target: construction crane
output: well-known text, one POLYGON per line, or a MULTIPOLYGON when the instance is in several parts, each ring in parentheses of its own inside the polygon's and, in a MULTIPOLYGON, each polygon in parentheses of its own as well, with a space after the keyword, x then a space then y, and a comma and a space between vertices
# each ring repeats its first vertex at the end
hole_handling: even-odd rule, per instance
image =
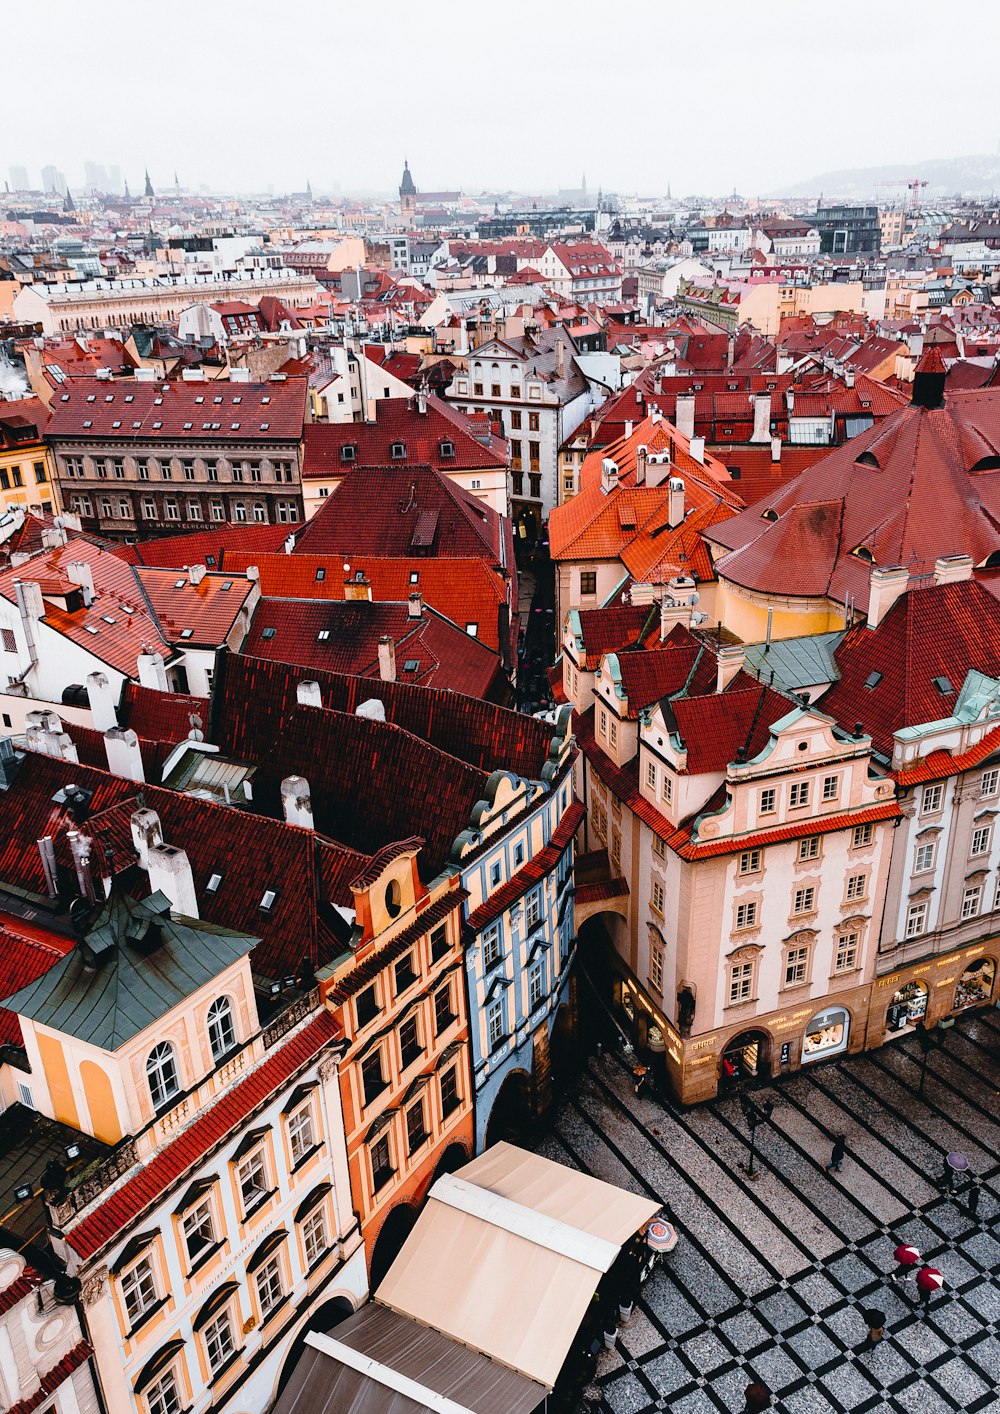
POLYGON ((887 187, 907 187, 910 191, 909 205, 911 210, 916 210, 919 204, 919 197, 920 189, 928 185, 928 181, 924 179, 893 179, 879 182, 875 184, 876 190, 887 187))

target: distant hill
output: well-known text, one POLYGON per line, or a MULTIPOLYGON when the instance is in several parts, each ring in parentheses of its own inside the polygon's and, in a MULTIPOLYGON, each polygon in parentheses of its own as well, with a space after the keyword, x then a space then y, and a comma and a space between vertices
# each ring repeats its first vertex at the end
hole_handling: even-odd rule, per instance
POLYGON ((849 168, 825 172, 805 181, 785 186, 769 195, 784 197, 815 197, 821 194, 825 200, 857 200, 879 198, 885 202, 897 196, 902 203, 910 198, 905 186, 878 186, 879 183, 920 178, 928 182, 927 187, 920 189, 920 205, 959 195, 982 197, 1000 193, 1000 155, 971 155, 947 159, 937 159, 905 164, 896 163, 862 168, 849 168))

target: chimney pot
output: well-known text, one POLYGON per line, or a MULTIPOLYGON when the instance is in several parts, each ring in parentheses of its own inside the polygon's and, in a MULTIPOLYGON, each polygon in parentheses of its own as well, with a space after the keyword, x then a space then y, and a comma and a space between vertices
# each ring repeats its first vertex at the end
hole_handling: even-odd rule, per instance
POLYGON ((869 602, 867 623, 869 628, 877 628, 895 602, 907 589, 909 574, 904 566, 888 567, 873 566, 870 572, 869 591, 869 602))
POLYGON ((316 680, 302 680, 297 685, 296 691, 297 703, 301 705, 306 705, 322 708, 322 699, 320 685, 316 680))

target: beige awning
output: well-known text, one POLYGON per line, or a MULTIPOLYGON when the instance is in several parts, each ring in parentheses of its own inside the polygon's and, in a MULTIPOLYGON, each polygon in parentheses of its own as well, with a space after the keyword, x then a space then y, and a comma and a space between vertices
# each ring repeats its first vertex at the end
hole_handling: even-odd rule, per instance
POLYGON ((424 1323, 551 1389, 561 1368, 599 1282, 622 1244, 658 1211, 658 1205, 508 1144, 499 1145, 455 1174, 438 1180, 404 1247, 375 1295, 378 1302, 424 1323))

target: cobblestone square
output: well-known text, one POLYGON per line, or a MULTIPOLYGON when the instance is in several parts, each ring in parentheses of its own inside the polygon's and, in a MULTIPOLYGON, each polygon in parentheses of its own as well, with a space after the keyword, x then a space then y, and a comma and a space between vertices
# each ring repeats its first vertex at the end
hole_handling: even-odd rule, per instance
POLYGON ((772 1120, 758 1129, 755 1178, 747 1175, 748 1137, 738 1102, 731 1096, 685 1112, 654 1094, 634 1095, 628 1062, 615 1051, 590 1060, 539 1149, 552 1157, 661 1200, 680 1233, 680 1241, 646 1284, 629 1324, 620 1328, 616 1349, 604 1352, 580 1414, 643 1414, 647 1411, 740 1411, 749 1379, 762 1379, 774 1390, 775 1408, 790 1414, 963 1411, 969 1414, 1000 1414, 997 1264, 1000 1234, 1000 1110, 998 1102, 1000 1015, 986 1010, 961 1018, 929 1061, 923 1094, 918 1093, 922 1058, 912 1035, 875 1051, 796 1072, 754 1095, 776 1101, 772 1120), (915 1242, 925 1263, 941 1269, 946 1284, 926 1311, 918 1306, 913 1282, 892 1282, 892 1250, 899 1241, 915 1242), (946 1154, 958 1149, 983 1181, 977 1222, 969 1217, 964 1193, 949 1195, 938 1186, 946 1154), (884 1342, 865 1350, 864 1307, 880 1306, 888 1317, 884 1342), (847 1135, 847 1156, 841 1173, 825 1173, 833 1135, 847 1135))

